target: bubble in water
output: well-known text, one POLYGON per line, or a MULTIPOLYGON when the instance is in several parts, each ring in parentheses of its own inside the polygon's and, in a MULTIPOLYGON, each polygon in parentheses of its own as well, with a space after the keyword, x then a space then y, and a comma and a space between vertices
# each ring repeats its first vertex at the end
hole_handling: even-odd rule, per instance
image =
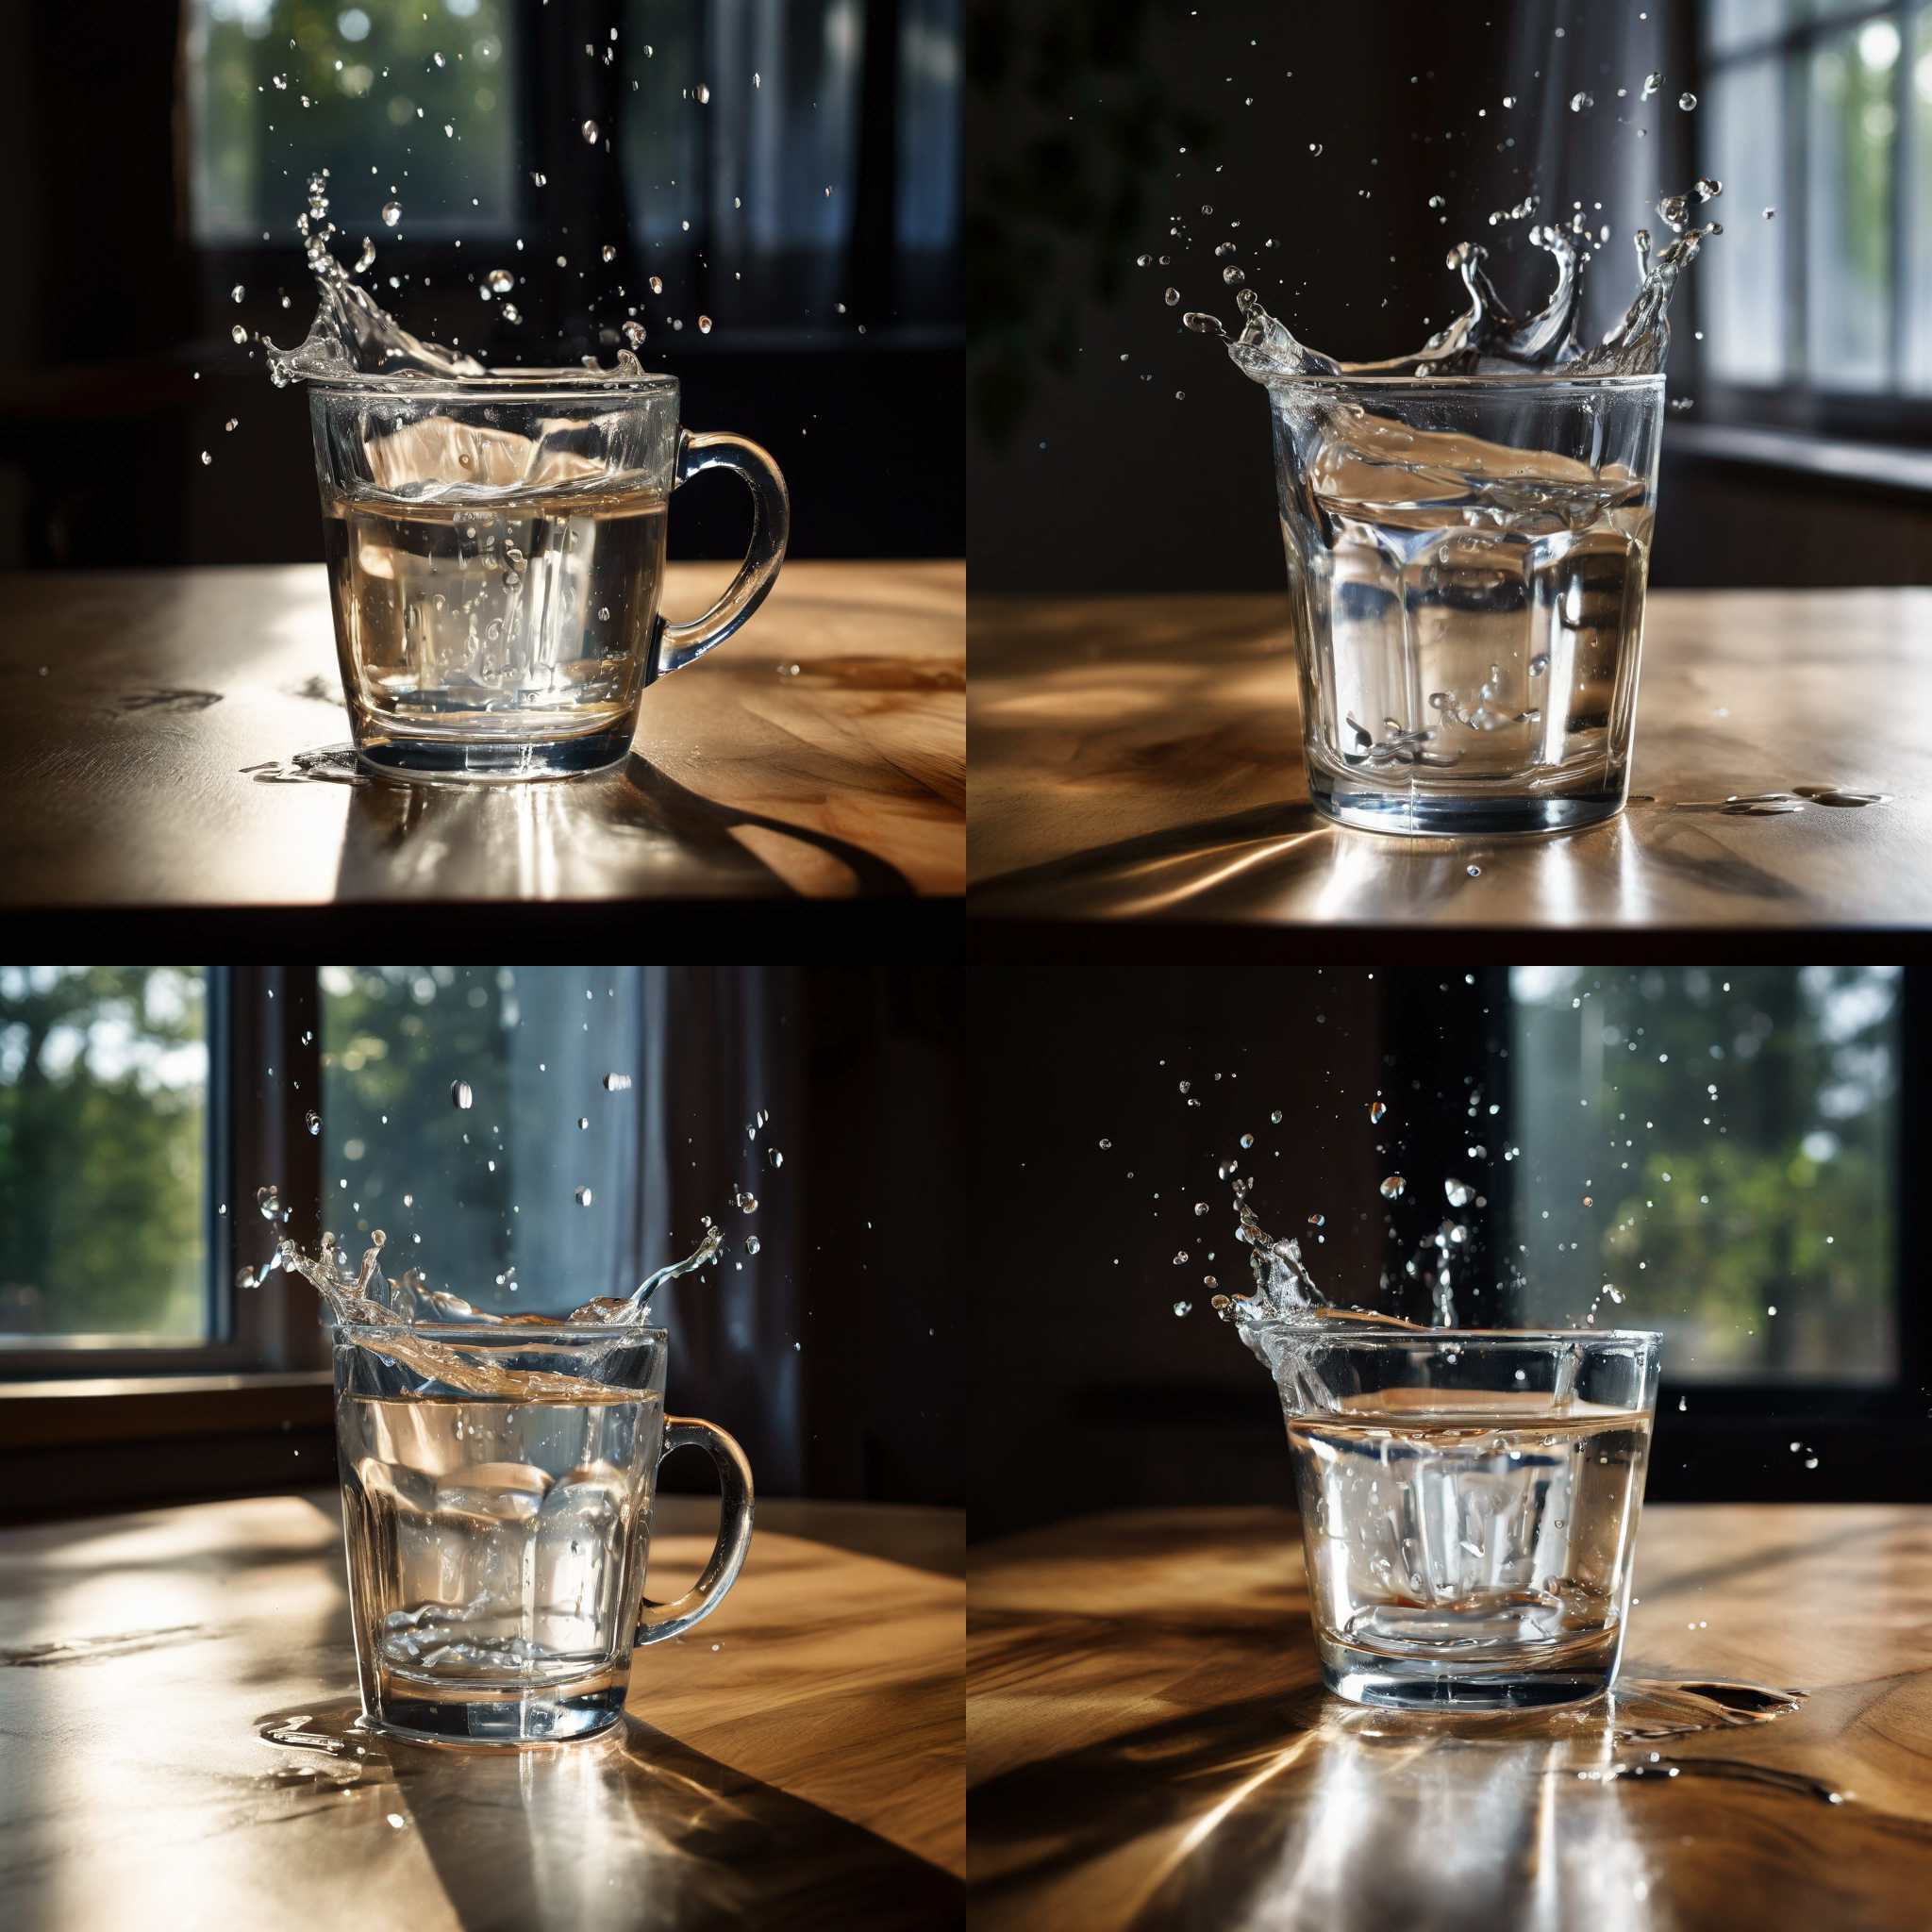
POLYGON ((1386 1177, 1380 1184, 1379 1191, 1384 1198, 1394 1200, 1406 1191, 1406 1178, 1398 1174, 1386 1177))
POLYGON ((311 1137, 319 1137, 322 1123, 319 1114, 311 1110, 305 1114, 305 1124, 307 1130, 311 1137))
POLYGON ((594 145, 598 142, 600 131, 597 123, 593 120, 586 120, 582 125, 581 131, 582 137, 587 143, 594 145))
POLYGON ((628 1091, 632 1085, 632 1077, 625 1074, 610 1071, 604 1076, 602 1084, 606 1091, 614 1092, 628 1091))
POLYGON ((491 292, 497 294, 510 293, 514 286, 514 275, 508 271, 501 267, 489 271, 484 279, 486 288, 491 292))
POLYGON ((1387 1111, 1386 1104, 1378 1099, 1372 1103, 1368 1112, 1372 1124, 1379 1123, 1384 1117, 1387 1111))
POLYGON ((455 1108, 460 1110, 469 1110, 473 1105, 473 1091, 469 1084, 461 1080, 453 1081, 450 1091, 451 1100, 455 1108))
POLYGON ((403 213, 403 207, 398 199, 391 199, 384 204, 381 209, 381 219, 385 225, 393 228, 399 224, 403 213))
POLYGON ((1697 97, 1693 92, 1687 92, 1679 95, 1677 106, 1680 109, 1687 112, 1694 109, 1697 105, 1697 97))
POLYGON ((593 1197, 591 1189, 587 1186, 579 1186, 575 1191, 575 1198, 577 1204, 582 1207, 589 1207, 592 1202, 593 1197))
POLYGON ((1173 1311, 1175 1317, 1184 1319, 1191 1310, 1192 1304, 1185 1299, 1175 1301, 1173 1305, 1173 1311))

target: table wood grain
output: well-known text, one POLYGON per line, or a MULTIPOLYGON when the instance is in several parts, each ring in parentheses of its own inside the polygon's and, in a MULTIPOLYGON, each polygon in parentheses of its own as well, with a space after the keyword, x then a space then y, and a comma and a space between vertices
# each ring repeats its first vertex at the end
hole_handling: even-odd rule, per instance
MULTIPOLYGON (((475 1928, 941 1925, 958 1922, 964 1858, 961 1684, 964 1581, 931 1565, 935 1548, 964 1537, 959 1514, 763 1501, 746 1569, 724 1606, 689 1636, 637 1653, 624 1728, 603 1740, 502 1754, 353 1740, 335 1753, 301 1741, 341 1736, 357 1707, 339 1523, 328 1497, 249 1499, 0 1532, 0 1921, 15 1932, 135 1932, 175 1927, 475 1928), (867 1552, 904 1546, 912 1563, 867 1552)), ((660 1497, 651 1556, 653 1595, 671 1596, 708 1552, 716 1504, 660 1497)))
MULTIPOLYGON (((0 810, 8 827, 0 908, 279 912, 374 906, 393 911, 514 902, 599 907, 726 906, 958 894, 964 872, 964 571, 961 563, 791 562, 752 623, 704 659, 646 691, 629 766, 618 773, 573 782, 447 789, 285 776, 296 754, 348 741, 325 575, 320 565, 0 577, 0 810)), ((730 573, 724 565, 672 565, 664 608, 681 614, 702 608, 730 573)))
POLYGON ((977 1927, 1282 1928, 1282 1932, 1385 1932, 1392 1926, 1491 1932, 1638 1927, 1876 1932, 1925 1926, 1932 1891, 1932 1507, 1812 1506, 1669 1506, 1645 1512, 1638 1541, 1634 1610, 1618 1703, 1537 1715, 1454 1718, 1357 1708, 1320 1688, 1295 1519, 1272 1508, 1161 1510, 1091 1518, 974 1548, 969 1569, 968 1792, 977 1927), (1648 1684, 1714 1679, 1803 1691, 1797 1710, 1773 1720, 1695 1730, 1648 1684))
POLYGON ((1285 594, 974 600, 969 655, 972 761, 969 912, 989 921, 1193 923, 1276 930, 1390 924, 1504 931, 1923 927, 1932 921, 1932 590, 1657 593, 1648 608, 1629 809, 1616 821, 1579 833, 1512 839, 1418 839, 1334 827, 1309 806, 1285 594), (1726 815, 1726 799, 1807 787, 1883 795, 1864 808, 1816 803, 1776 817, 1726 815))

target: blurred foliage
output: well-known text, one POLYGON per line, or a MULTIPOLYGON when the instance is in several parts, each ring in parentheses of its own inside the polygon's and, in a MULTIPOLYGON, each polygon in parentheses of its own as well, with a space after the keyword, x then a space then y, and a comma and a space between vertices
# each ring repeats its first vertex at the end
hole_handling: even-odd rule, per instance
POLYGON ((302 208, 308 174, 325 166, 331 174, 333 220, 381 240, 379 210, 393 187, 405 206, 405 228, 441 220, 481 229, 508 224, 514 208, 516 59, 508 0, 362 0, 356 6, 322 0, 188 0, 189 89, 193 107, 192 230, 200 242, 258 243, 264 229, 284 238, 302 208))
POLYGON ((94 1334, 202 1340, 206 1335, 208 1269, 205 1229, 207 1047, 205 975, 188 967, 0 967, 0 1334, 94 1334))
MULTIPOLYGON (((1514 1056, 1519 1094, 1536 1091, 1524 1125, 1538 1129, 1518 1181, 1517 1235, 1532 1274, 1550 1236, 1559 1256, 1574 1241, 1561 1300, 1586 1302, 1607 1282, 1624 1298, 1599 1304, 1597 1322, 1664 1326, 1674 1339, 1671 1374, 1852 1376, 1887 1374, 1894 1363, 1899 1186, 1896 1153, 1901 981, 1892 967, 1818 967, 1648 970, 1620 975, 1595 969, 1518 971, 1514 1056)), ((1540 1320, 1556 1317, 1545 1287, 1538 1287, 1540 1320)))
POLYGON ((995 448, 1009 445, 1044 373, 1069 378, 1077 365, 1082 305, 1118 297, 1136 245, 1151 229, 1154 183, 1178 146, 1211 157, 1218 134, 1207 115, 1174 108, 1143 46, 1150 26, 1190 11, 1176 0, 984 0, 967 12, 968 148, 973 157, 965 232, 971 276, 969 404, 982 437, 995 448), (1064 258, 1084 248, 1085 275, 1068 272, 1064 258))

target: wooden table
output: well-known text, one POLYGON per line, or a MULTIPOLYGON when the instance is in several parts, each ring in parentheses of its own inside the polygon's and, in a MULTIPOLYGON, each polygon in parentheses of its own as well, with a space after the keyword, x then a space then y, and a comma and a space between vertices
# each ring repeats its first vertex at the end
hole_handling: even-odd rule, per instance
MULTIPOLYGON (((249 941, 338 938, 358 908, 366 928, 392 936, 400 920, 435 934, 466 918, 486 934, 504 902, 543 902, 551 918, 608 933, 612 914, 681 908, 743 924, 841 901, 847 931, 867 906, 919 920, 913 895, 958 895, 964 881, 964 571, 961 563, 791 563, 748 626, 700 662, 646 691, 631 760, 622 773, 564 784, 426 789, 341 774, 289 782, 295 755, 348 741, 325 575, 321 566, 11 575, 0 581, 0 812, 8 827, 0 911, 113 912, 111 924, 219 921, 249 941)), ((702 608, 729 575, 729 565, 672 566, 663 604, 679 615, 702 608)))
POLYGON ((1356 1932, 1663 1927, 1760 1932, 1917 1932, 1932 1921, 1932 1507, 1667 1506, 1645 1512, 1638 1548, 1634 1611, 1618 1710, 1456 1719, 1356 1708, 1319 1688, 1295 1520, 1270 1509, 1167 1510, 1089 1518, 974 1549, 970 1569, 968 1796, 977 1926, 1356 1932), (1642 1685, 1734 1678, 1807 1693, 1794 1714, 1687 1732, 1682 1706, 1642 1685))
POLYGON ((972 912, 997 943, 996 921, 1061 927, 1108 921, 1111 943, 1125 923, 1212 925, 1221 934, 1393 925, 1524 932, 1920 927, 1932 923, 1932 590, 1658 593, 1649 604, 1632 781, 1634 803, 1622 818, 1581 833, 1512 840, 1405 838, 1334 827, 1309 806, 1285 595, 1041 599, 974 598, 971 631, 972 912), (1816 804, 1775 817, 1726 815, 1726 798, 1807 786, 1885 794, 1868 808, 1816 804))
MULTIPOLYGON (((637 1655, 625 1726, 605 1740, 507 1754, 366 1742, 366 1755, 308 1747, 302 1739, 339 1738, 357 1707, 339 1523, 326 1496, 226 1502, 0 1532, 0 1923, 18 1932, 246 1926, 425 1932, 726 1925, 933 1926, 958 1921, 964 1859, 960 1676, 964 1585, 958 1575, 862 1551, 896 1549, 929 1565, 964 1536, 958 1514, 764 1501, 747 1566, 727 1603, 691 1635, 637 1655)), ((660 1497, 651 1562, 655 1596, 697 1572, 713 1535, 714 1503, 660 1497)))

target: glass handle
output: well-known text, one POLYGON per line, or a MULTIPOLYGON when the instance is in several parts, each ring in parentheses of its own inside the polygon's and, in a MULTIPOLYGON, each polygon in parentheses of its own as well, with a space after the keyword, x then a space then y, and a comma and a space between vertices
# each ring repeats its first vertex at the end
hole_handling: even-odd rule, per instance
POLYGON ((721 1485, 721 1514, 717 1541, 702 1574, 690 1591, 667 1605, 643 1598, 635 1642, 641 1646, 681 1635, 701 1622, 716 1608, 735 1582, 745 1558, 753 1530, 754 1496, 752 1472, 741 1447, 729 1434, 706 1421, 668 1417, 659 1462, 682 1447, 698 1446, 708 1451, 718 1472, 721 1485))
POLYGON ((673 489, 708 469, 724 468, 738 475, 753 495, 754 522, 748 548, 741 568, 723 596, 697 620, 677 625, 659 617, 650 660, 647 683, 689 665, 730 635, 753 614, 772 588, 784 558, 789 535, 789 494, 784 478, 771 456, 756 443, 732 434, 683 432, 680 439, 673 489))

